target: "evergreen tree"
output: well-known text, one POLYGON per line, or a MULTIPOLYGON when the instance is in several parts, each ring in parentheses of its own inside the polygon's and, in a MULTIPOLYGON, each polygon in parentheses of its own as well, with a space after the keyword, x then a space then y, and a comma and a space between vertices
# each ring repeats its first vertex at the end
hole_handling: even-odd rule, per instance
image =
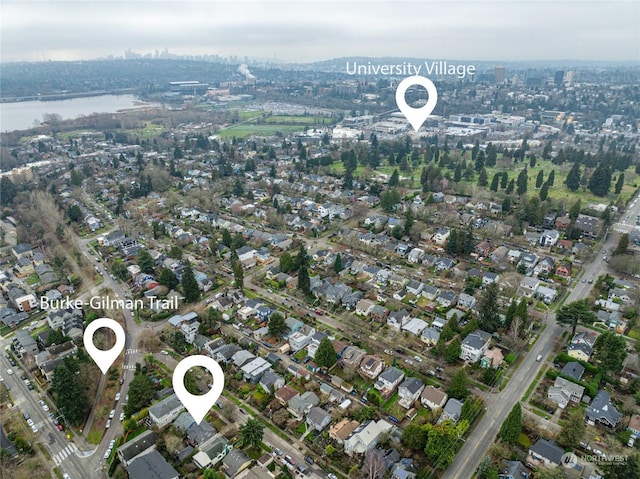
POLYGON ((569 413, 569 417, 564 424, 558 436, 558 443, 564 447, 575 448, 579 446, 580 441, 582 441, 584 436, 585 430, 586 429, 583 414, 579 409, 575 409, 569 413))
POLYGON ((304 293, 305 295, 309 295, 311 293, 310 280, 308 270, 306 266, 302 266, 298 271, 298 289, 304 293))
POLYGON ((621 173, 618 177, 615 187, 614 192, 616 195, 620 194, 624 185, 624 173, 621 173))
POLYGON ((471 151, 471 159, 474 163, 475 162, 480 149, 479 146, 479 140, 476 140, 474 145, 471 151))
POLYGON ((232 260, 232 269, 234 277, 235 286, 243 290, 244 288, 244 269, 242 264, 235 254, 234 250, 234 257, 232 260))
POLYGON ((452 363, 459 359, 462 350, 461 347, 461 343, 458 338, 454 338, 447 346, 445 350, 444 357, 447 362, 452 363))
POLYGON ((577 191, 580 186, 580 179, 581 177, 580 166, 578 162, 575 162, 567 175, 565 183, 567 187, 570 191, 577 191))
POLYGON ((488 175, 486 169, 483 167, 480 171, 478 182, 479 186, 486 187, 488 184, 488 175))
POLYGON ((232 237, 228 229, 224 228, 222 231, 222 243, 226 246, 230 248, 232 244, 232 237))
POLYGON ((0 204, 6 206, 10 205, 13 201, 17 193, 17 190, 15 184, 8 177, 4 176, 0 180, 0 204))
POLYGON ((607 195, 611 186, 611 172, 607 164, 600 163, 596 168, 588 182, 588 188, 591 192, 593 194, 597 196, 603 197, 607 195))
POLYGON ((154 262, 152 257, 150 253, 145 248, 139 248, 137 256, 137 264, 140 268, 143 273, 152 274, 154 271, 154 262))
POLYGON ((511 179, 508 184, 505 191, 508 195, 513 193, 515 185, 515 180, 513 179, 511 179))
POLYGON ((427 442, 428 434, 427 429, 423 426, 412 422, 403 429, 402 434, 402 443, 407 447, 415 451, 419 451, 424 449, 427 442))
POLYGON ((498 434, 499 438, 504 442, 508 444, 514 444, 516 443, 522 428, 522 413, 520 403, 516 403, 502 425, 498 434))
POLYGON ((478 320, 480 328, 488 332, 492 333, 496 331, 500 325, 498 297, 498 286, 494 283, 490 283, 484 290, 480 299, 478 307, 479 315, 479 320, 478 320))
POLYGON ((469 392, 468 383, 468 379, 464 368, 461 368, 453 375, 450 386, 447 390, 448 395, 457 399, 464 399, 468 396, 469 392))
POLYGON ((273 312, 269 318, 268 326, 269 334, 276 337, 286 332, 288 328, 285 322, 283 315, 278 312, 273 312))
POLYGON ((507 188, 508 180, 508 174, 507 172, 503 172, 500 184, 500 188, 503 189, 507 188))
POLYGON ((573 223, 577 219, 580 213, 581 209, 581 201, 579 198, 571 207, 568 213, 569 218, 573 223))
POLYGON ((398 169, 394 169, 390 178, 388 182, 388 186, 391 187, 397 186, 399 183, 399 174, 398 169))
POLYGON ((549 174, 547 181, 547 182, 549 185, 549 187, 552 187, 554 185, 555 175, 555 170, 552 170, 549 174))
POLYGON ((539 195, 541 200, 544 201, 546 200, 548 196, 549 184, 548 182, 545 182, 540 190, 539 195))
POLYGON ((455 183, 459 183, 461 181, 462 177, 462 168, 460 164, 457 164, 454 173, 454 181, 455 183))
POLYGON ((542 186, 544 179, 544 171, 542 170, 540 170, 536 178, 535 188, 539 188, 542 186))
POLYGON ((333 269, 335 273, 340 273, 344 268, 342 260, 341 255, 342 254, 338 253, 335 258, 333 266, 333 269))
POLYGON ((505 196, 502 203, 502 210, 505 214, 510 212, 511 210, 511 197, 509 196, 505 196))
POLYGON ((594 353, 593 357, 603 370, 614 374, 618 374, 622 368, 625 359, 627 355, 627 344, 625 338, 611 331, 605 331, 598 336, 593 347, 594 353))
POLYGON ((488 167, 493 167, 496 165, 497 159, 497 150, 495 146, 490 142, 487 144, 486 153, 486 158, 485 165, 488 167))
POLYGON ((412 228, 415 222, 415 216, 413 211, 411 207, 409 207, 405 213, 404 218, 404 231, 403 231, 405 235, 409 235, 412 228))
POLYGON ((201 294, 198 284, 190 264, 188 262, 183 273, 181 283, 186 303, 191 303, 199 301, 201 294))
POLYGON ((328 369, 332 367, 337 361, 337 355, 331 341, 328 337, 324 337, 321 341, 319 345, 315 355, 314 360, 318 366, 323 367, 328 369))
POLYGON ((474 169, 479 172, 485 167, 485 154, 483 151, 479 151, 477 156, 476 157, 474 169))
POLYGON ((516 184, 517 186, 517 191, 516 191, 518 195, 522 195, 526 193, 528 184, 528 174, 526 166, 519 174, 517 178, 516 184))
POLYGON ((629 233, 625 233, 620 236, 620 237, 616 248, 613 253, 615 255, 625 254, 627 251, 629 244, 629 233))
POLYGON ((495 173, 492 180, 490 188, 490 191, 497 192, 498 190, 501 174, 499 173, 495 173))

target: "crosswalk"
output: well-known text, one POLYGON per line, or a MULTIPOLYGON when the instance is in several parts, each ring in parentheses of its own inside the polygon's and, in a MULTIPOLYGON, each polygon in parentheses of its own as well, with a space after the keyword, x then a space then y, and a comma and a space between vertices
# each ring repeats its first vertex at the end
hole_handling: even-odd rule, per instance
POLYGON ((134 364, 125 364, 123 367, 124 370, 134 370, 136 369, 136 365, 134 364))
POLYGON ((131 355, 139 353, 145 354, 143 353, 146 352, 140 349, 126 349, 125 354, 127 355, 131 355))
POLYGON ((56 466, 58 466, 70 455, 74 453, 77 449, 77 448, 74 443, 69 443, 63 450, 58 453, 53 455, 53 459, 56 466))

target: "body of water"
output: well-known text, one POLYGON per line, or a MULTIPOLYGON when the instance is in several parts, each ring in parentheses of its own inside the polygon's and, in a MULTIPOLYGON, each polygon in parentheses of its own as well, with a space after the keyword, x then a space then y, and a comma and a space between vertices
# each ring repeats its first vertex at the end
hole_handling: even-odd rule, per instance
POLYGON ((151 106, 157 104, 141 104, 134 95, 101 95, 103 96, 85 97, 65 100, 47 101, 30 101, 7 103, 0 103, 0 128, 2 132, 27 129, 41 123, 45 114, 58 114, 64 119, 71 119, 96 113, 113 113, 122 109, 129 109, 144 106, 151 106))

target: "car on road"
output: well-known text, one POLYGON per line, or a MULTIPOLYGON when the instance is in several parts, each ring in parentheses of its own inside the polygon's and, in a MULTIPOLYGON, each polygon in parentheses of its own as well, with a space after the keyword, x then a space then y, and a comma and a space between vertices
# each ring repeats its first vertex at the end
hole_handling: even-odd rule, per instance
POLYGON ((413 361, 409 359, 406 359, 404 360, 406 364, 411 365, 413 365, 413 361))
POLYGON ((121 397, 121 393, 119 392, 118 392, 115 397, 115 401, 117 402, 119 401, 121 397))
POLYGON ((23 381, 26 380, 27 380, 27 376, 25 374, 21 374, 21 376, 20 376, 23 381))
POLYGON ((115 409, 112 409, 109 414, 109 419, 112 419, 115 415, 115 409))
POLYGON ((539 362, 542 360, 543 356, 541 354, 536 357, 536 361, 539 362))
POLYGON ((109 444, 109 449, 113 449, 114 446, 116 441, 115 439, 112 439, 109 444))
POLYGON ((315 311, 316 314, 321 316, 324 315, 324 311, 317 309, 315 311))
POLYGON ((13 375, 14 373, 12 369, 10 367, 8 370, 7 368, 7 372, 9 375, 13 375))
POLYGON ((119 420, 122 422, 124 420, 125 416, 124 412, 122 412, 119 417, 119 420))
POLYGON ((105 460, 108 459, 111 454, 111 450, 109 449, 105 452, 104 457, 105 460))
POLYGON ((338 479, 336 475, 332 473, 328 473, 327 478, 328 479, 338 479))
POLYGON ((281 456, 283 455, 283 451, 277 447, 273 449, 273 451, 277 456, 281 456))
POLYGON ((161 349, 160 354, 165 355, 169 355, 169 354, 166 350, 162 350, 161 349))
POLYGON ((305 454, 304 459, 308 464, 313 465, 315 461, 314 460, 310 455, 306 455, 305 454))
POLYGON ((583 278, 581 282, 584 283, 586 283, 587 279, 586 281, 586 278, 583 278))
POLYGON ((107 430, 110 427, 111 423, 111 419, 109 419, 106 424, 105 427, 107 430))
POLYGON ((420 363, 421 361, 422 363, 422 358, 418 357, 420 356, 415 355, 414 358, 416 361, 420 363))
POLYGON ((286 462, 292 466, 295 466, 297 463, 297 461, 290 456, 289 455, 285 455, 284 458, 286 462))
POLYGON ((62 424, 58 423, 57 426, 57 427, 59 431, 63 431, 64 430, 64 426, 62 424))
POLYGON ((589 284, 592 284, 593 282, 593 278, 590 278, 588 281, 589 284))
POLYGON ((29 426, 33 426, 34 425, 34 421, 33 420, 29 418, 27 421, 27 423, 29 426))
POLYGON ((71 479, 69 475, 66 473, 63 474, 63 479, 71 479))
POLYGON ((39 430, 35 424, 31 426, 32 431, 35 433, 37 433, 39 430))
POLYGON ((30 419, 30 415, 28 413, 24 412, 23 415, 23 416, 25 420, 29 420, 30 419))

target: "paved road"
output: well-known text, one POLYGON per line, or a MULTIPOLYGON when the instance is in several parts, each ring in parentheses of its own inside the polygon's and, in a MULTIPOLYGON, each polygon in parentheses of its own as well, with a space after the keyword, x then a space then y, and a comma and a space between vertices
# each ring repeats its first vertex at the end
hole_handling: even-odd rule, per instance
MULTIPOLYGON (((484 415, 468 437, 449 468, 444 473, 441 479, 451 479, 470 478, 494 441, 499 428, 512 408, 521 398, 532 380, 544 365, 544 361, 538 362, 534 360, 540 353, 545 359, 552 352, 554 339, 559 338, 564 328, 556 323, 554 313, 549 313, 546 323, 546 327, 529 353, 504 389, 500 393, 490 394, 485 399, 486 410, 484 415)), ((606 239, 599 247, 592 261, 584 265, 582 279, 577 279, 564 305, 588 296, 593 285, 588 282, 589 279, 594 279, 608 271, 607 263, 603 259, 617 244, 618 234, 608 234, 606 239), (602 250, 607 251, 603 255, 602 250), (586 281, 582 282, 583 277, 586 281)), ((633 201, 631 207, 625 215, 633 218, 640 213, 640 201, 633 201)), ((616 230, 619 225, 615 224, 612 229, 616 230)))

